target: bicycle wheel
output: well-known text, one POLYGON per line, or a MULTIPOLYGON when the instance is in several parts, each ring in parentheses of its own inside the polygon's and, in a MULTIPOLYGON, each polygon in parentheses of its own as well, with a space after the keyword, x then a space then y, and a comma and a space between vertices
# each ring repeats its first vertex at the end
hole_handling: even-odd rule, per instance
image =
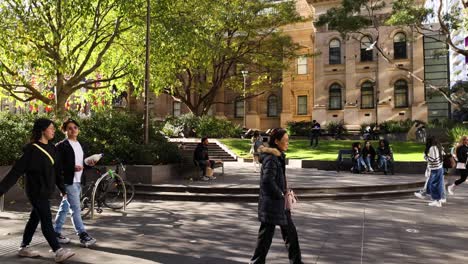
POLYGON ((126 196, 127 201, 125 202, 127 206, 132 200, 134 196, 134 186, 130 183, 126 182, 119 176, 115 174, 115 177, 109 180, 106 184, 105 191, 103 199, 103 204, 109 208, 114 209, 119 209, 123 208, 124 200, 124 192, 126 191, 127 195, 126 196))

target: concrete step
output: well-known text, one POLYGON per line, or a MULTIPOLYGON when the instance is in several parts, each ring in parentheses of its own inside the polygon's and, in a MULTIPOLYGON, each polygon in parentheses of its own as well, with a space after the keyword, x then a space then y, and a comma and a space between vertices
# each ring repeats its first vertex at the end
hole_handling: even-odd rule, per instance
MULTIPOLYGON (((258 194, 224 194, 202 193, 201 194, 189 193, 161 192, 154 192, 136 191, 136 197, 142 199, 159 200, 182 201, 192 201, 215 202, 258 202, 258 194)), ((419 190, 419 188, 413 189, 388 191, 370 192, 337 193, 333 194, 322 193, 314 194, 299 194, 298 197, 299 203, 306 201, 338 200, 367 200, 372 199, 395 198, 407 198, 412 196, 414 192, 419 190)))

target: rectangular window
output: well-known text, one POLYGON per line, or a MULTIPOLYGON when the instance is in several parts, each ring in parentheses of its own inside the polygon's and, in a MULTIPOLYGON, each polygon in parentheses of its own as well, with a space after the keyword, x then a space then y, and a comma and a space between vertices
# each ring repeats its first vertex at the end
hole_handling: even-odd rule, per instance
POLYGON ((342 109, 341 95, 341 91, 339 90, 334 90, 330 92, 329 105, 329 109, 332 110, 338 110, 342 109))
POLYGON ((329 52, 330 52, 329 57, 329 64, 333 65, 336 64, 341 64, 341 47, 330 47, 329 52))
POLYGON ((362 89, 361 92, 361 108, 363 109, 367 109, 374 108, 374 93, 373 89, 362 89))
POLYGON ((298 74, 303 75, 303 74, 307 74, 307 57, 303 56, 297 59, 297 70, 298 74))
POLYGON ((173 103, 173 116, 180 116, 181 114, 181 102, 175 101, 173 103))
POLYGON ((235 102, 235 117, 238 118, 244 117, 244 100, 238 99, 235 102))
POLYGON ((373 50, 371 50, 361 49, 361 62, 373 61, 373 50))
POLYGON ((300 115, 307 115, 307 96, 298 96, 297 99, 297 114, 300 115))
POLYGON ((394 59, 406 59, 407 57, 407 51, 406 42, 397 42, 395 43, 394 44, 394 59))
POLYGON ((398 108, 408 107, 408 97, 407 90, 403 89, 397 89, 399 90, 395 90, 395 107, 398 108))

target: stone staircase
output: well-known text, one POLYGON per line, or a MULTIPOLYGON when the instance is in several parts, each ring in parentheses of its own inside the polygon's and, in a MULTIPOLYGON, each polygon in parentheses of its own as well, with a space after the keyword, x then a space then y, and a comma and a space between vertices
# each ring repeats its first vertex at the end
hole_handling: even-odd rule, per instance
MULTIPOLYGON (((216 143, 211 143, 213 142, 209 143, 208 148, 209 158, 212 160, 221 160, 224 162, 232 162, 237 160, 237 158, 226 151, 219 145, 216 143)), ((182 144, 184 152, 188 155, 191 153, 193 156, 193 153, 199 141, 197 142, 179 142, 179 144, 182 144)))

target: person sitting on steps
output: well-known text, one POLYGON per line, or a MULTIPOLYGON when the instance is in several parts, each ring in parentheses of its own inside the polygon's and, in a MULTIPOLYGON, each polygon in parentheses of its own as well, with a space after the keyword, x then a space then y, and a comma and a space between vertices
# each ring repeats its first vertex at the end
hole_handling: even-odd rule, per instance
POLYGON ((203 169, 203 174, 201 179, 204 181, 216 179, 215 175, 211 176, 207 175, 207 168, 209 167, 213 170, 216 162, 214 160, 210 160, 209 158, 208 151, 208 137, 204 137, 201 139, 201 143, 199 143, 195 149, 194 154, 194 160, 197 165, 202 171, 203 169))

